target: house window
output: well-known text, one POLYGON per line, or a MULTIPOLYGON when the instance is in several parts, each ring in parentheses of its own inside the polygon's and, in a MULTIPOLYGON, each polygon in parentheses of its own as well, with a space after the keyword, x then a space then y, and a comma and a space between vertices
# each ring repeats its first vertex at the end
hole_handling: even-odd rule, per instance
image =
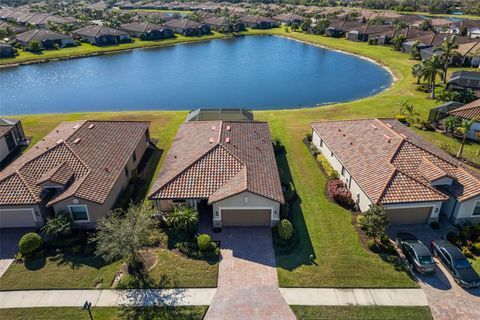
POLYGON ((172 200, 173 204, 178 205, 185 204, 186 202, 186 200, 184 199, 176 199, 172 200))
POLYGON ((323 139, 320 139, 320 147, 323 147, 323 139))
POLYGON ((335 153, 331 152, 331 156, 333 159, 334 154, 335 153))
POLYGON ((83 205, 70 205, 69 208, 73 221, 77 221, 82 222, 89 221, 87 206, 83 205))
POLYGON ((132 157, 134 162, 136 161, 136 154, 134 150, 132 157))
POLYGON ((472 214, 474 216, 480 216, 480 201, 477 201, 472 214))
POLYGON ((345 176, 345 169, 343 165, 342 164, 341 175, 344 176, 345 176))
POLYGON ((125 173, 128 178, 129 172, 128 167, 126 165, 125 169, 125 173))

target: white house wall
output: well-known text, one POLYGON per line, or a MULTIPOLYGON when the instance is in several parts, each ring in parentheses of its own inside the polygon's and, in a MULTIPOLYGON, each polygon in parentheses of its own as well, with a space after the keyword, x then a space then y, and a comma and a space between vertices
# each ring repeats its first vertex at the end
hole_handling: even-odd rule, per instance
POLYGON ((452 222, 455 224, 462 224, 468 222, 476 223, 480 223, 480 216, 472 216, 475 205, 478 202, 480 202, 480 196, 479 196, 463 202, 458 202, 453 213, 452 222))

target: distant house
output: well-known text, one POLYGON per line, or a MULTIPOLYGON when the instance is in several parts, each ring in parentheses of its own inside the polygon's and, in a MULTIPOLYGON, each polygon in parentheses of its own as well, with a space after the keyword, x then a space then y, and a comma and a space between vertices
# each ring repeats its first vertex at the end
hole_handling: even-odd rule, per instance
POLYGON ((429 59, 435 55, 440 57, 443 54, 441 50, 436 48, 437 47, 428 47, 420 50, 420 56, 422 61, 425 60, 429 59))
POLYGON ((272 19, 290 26, 291 25, 294 23, 298 24, 298 25, 302 24, 305 18, 302 16, 292 13, 286 13, 284 14, 280 14, 272 17, 272 19))
POLYGON ((48 30, 42 29, 34 30, 27 31, 16 36, 16 41, 24 47, 28 47, 29 43, 33 41, 38 41, 44 49, 49 49, 53 48, 57 45, 62 48, 72 46, 74 45, 74 40, 71 36, 62 34, 48 30))
POLYGON ((479 67, 480 65, 480 56, 476 53, 480 53, 480 41, 476 41, 474 42, 464 43, 458 45, 458 49, 456 51, 460 57, 461 59, 461 64, 465 66, 474 67, 479 67))
POLYGON ((429 113, 428 122, 437 124, 442 120, 447 117, 449 112, 460 107, 464 105, 463 103, 453 101, 449 101, 435 108, 430 109, 429 113))
POLYGON ((3 21, 0 21, 0 29, 5 29, 9 28, 11 30, 16 34, 18 34, 22 33, 26 31, 25 27, 15 24, 3 21))
POLYGON ((476 119, 472 125, 470 130, 468 133, 468 138, 474 140, 480 141, 480 99, 477 100, 465 105, 450 111, 449 115, 455 116, 463 119, 470 120, 476 119))
POLYGON ((149 144, 149 123, 136 121, 76 121, 62 123, 31 148, 0 172, 0 228, 35 227, 42 226, 49 217, 60 214, 68 214, 72 219, 75 226, 79 228, 94 228, 98 219, 106 216, 129 183, 149 144))
POLYGON ((187 19, 176 19, 165 23, 165 27, 166 26, 173 29, 175 33, 181 34, 185 36, 199 36, 210 33, 210 27, 206 24, 201 23, 187 19))
POLYGON ((177 205, 187 205, 201 210, 200 214, 204 216, 213 228, 232 226, 275 226, 280 218, 280 204, 285 203, 268 125, 264 122, 246 121, 188 121, 181 125, 152 187, 149 199, 153 201, 156 209, 162 214, 168 213, 177 205))
POLYGON ((155 24, 146 22, 135 22, 137 23, 124 24, 121 28, 132 36, 139 38, 143 40, 156 40, 175 37, 171 28, 160 25, 155 24))
POLYGON ((12 46, 8 44, 0 43, 0 58, 10 58, 15 57, 15 53, 13 48, 12 46))
POLYGON ((18 146, 25 145, 27 143, 21 122, 18 120, 0 118, 0 163, 16 150, 18 146))
POLYGON ((395 119, 362 119, 364 120, 326 121, 312 123, 312 142, 336 170, 350 192, 354 201, 362 212, 367 211, 373 203, 385 206, 390 224, 417 224, 438 221, 441 215, 455 224, 480 223, 480 174, 471 168, 426 141, 407 127, 395 119))
POLYGON ((239 21, 233 22, 226 17, 214 17, 205 20, 205 23, 210 26, 213 30, 220 32, 228 33, 229 32, 237 32, 244 31, 245 29, 245 25, 244 23, 239 21))
POLYGON ((348 31, 346 35, 346 38, 351 41, 360 42, 364 42, 368 41, 368 35, 364 33, 364 31, 365 27, 362 27, 362 28, 354 30, 348 31))
POLYGON ((82 40, 87 42, 93 45, 101 46, 110 45, 115 45, 129 40, 129 36, 127 32, 122 31, 114 29, 101 25, 93 25, 78 29, 73 32, 73 33, 82 40))
POLYGON ((269 29, 278 26, 278 22, 270 18, 265 17, 258 15, 246 15, 239 18, 239 21, 243 22, 247 28, 260 29, 269 29))
POLYGON ((446 88, 447 89, 463 90, 470 89, 477 93, 477 97, 480 93, 480 72, 470 71, 459 71, 457 72, 453 72, 450 78, 447 83, 446 88))

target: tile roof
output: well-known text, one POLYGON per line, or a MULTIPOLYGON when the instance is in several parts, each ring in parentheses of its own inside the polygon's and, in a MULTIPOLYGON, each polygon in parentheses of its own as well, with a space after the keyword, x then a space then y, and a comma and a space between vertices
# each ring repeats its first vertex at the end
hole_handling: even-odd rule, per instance
POLYGON ((131 23, 122 25, 121 28, 126 31, 135 32, 145 33, 153 31, 162 31, 167 28, 161 25, 151 23, 147 22, 137 22, 135 23, 131 23))
POLYGON ((29 42, 34 40, 39 41, 52 40, 50 41, 65 39, 71 39, 71 36, 66 35, 55 32, 49 30, 41 29, 36 30, 34 29, 35 30, 30 30, 23 33, 17 35, 15 39, 26 42, 29 42))
POLYGON ((148 128, 149 122, 117 121, 78 121, 76 122, 64 122, 0 173, 0 205, 37 204, 41 202, 41 183, 48 181, 66 185, 65 189, 46 205, 52 205, 71 196, 102 204, 105 201, 120 175, 123 174, 125 165, 148 128))
POLYGON ((263 122, 204 121, 184 122, 177 133, 170 150, 152 188, 150 199, 166 199, 207 198, 212 203, 244 191, 248 191, 281 203, 284 201, 270 134, 268 124, 263 122))
POLYGON ((78 35, 91 37, 110 36, 117 36, 128 35, 123 31, 122 31, 114 29, 101 25, 91 25, 93 26, 89 26, 75 30, 73 33, 78 35))
POLYGON ((372 202, 385 204, 407 202, 444 201, 449 197, 443 190, 445 189, 460 201, 465 201, 480 194, 480 175, 459 161, 450 156, 440 149, 430 144, 414 133, 408 128, 394 119, 366 119, 362 120, 329 121, 312 123, 313 130, 318 133, 328 147, 337 157, 371 200, 372 202), (442 186, 441 190, 432 186, 432 182, 444 176, 452 177, 454 181, 451 186, 442 186))
POLYGON ((466 119, 472 119, 476 118, 480 123, 480 99, 478 99, 474 101, 459 108, 453 110, 448 113, 452 115, 466 119))
POLYGON ((199 28, 203 26, 204 24, 191 20, 187 19, 174 19, 176 20, 172 20, 165 23, 165 25, 171 28, 178 28, 182 29, 193 28, 199 28))

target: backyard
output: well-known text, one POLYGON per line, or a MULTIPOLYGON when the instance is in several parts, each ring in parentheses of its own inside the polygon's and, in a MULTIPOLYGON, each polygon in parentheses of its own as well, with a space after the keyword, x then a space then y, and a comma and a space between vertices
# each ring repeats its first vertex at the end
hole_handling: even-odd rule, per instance
MULTIPOLYGON (((415 82, 410 73, 411 66, 414 62, 407 55, 393 51, 389 48, 293 32, 288 33, 282 28, 272 30, 249 31, 250 34, 274 34, 354 53, 373 59, 389 67, 397 80, 389 89, 375 96, 351 102, 320 107, 295 110, 272 110, 255 112, 256 119, 269 122, 273 138, 278 138, 286 148, 286 160, 281 165, 281 170, 289 172, 299 197, 297 205, 293 207, 295 229, 300 238, 297 248, 289 255, 277 255, 277 267, 280 286, 291 287, 416 287, 415 282, 393 261, 387 261, 363 248, 352 224, 352 218, 349 212, 329 201, 324 194, 326 179, 321 173, 302 140, 310 130, 309 123, 316 120, 376 117, 394 117, 399 111, 398 103, 407 98, 414 104, 422 119, 427 119, 428 111, 437 103, 426 98, 426 94, 415 91, 415 82), (312 253, 315 258, 313 263, 309 258, 312 253)), ((159 149, 167 152, 180 123, 185 119, 186 112, 151 111, 153 112, 90 113, 15 116, 23 122, 27 136, 31 136, 34 144, 62 121, 81 119, 138 120, 148 120, 152 122, 150 132, 159 149)), ((439 147, 444 140, 458 147, 459 142, 435 132, 414 130, 439 147)), ((191 279, 195 283, 188 282, 189 287, 202 282, 203 271, 194 269, 190 271, 195 277, 185 275, 185 279, 191 279)), ((465 147, 473 153, 479 145, 470 144, 465 147)), ((13 276, 18 267, 14 266, 7 273, 13 276)), ((156 278, 162 276, 152 271, 156 278)), ((163 270, 163 274, 171 271, 163 270)), ((176 279, 181 284, 182 279, 176 279)), ((162 158, 157 169, 161 166, 162 158)))

